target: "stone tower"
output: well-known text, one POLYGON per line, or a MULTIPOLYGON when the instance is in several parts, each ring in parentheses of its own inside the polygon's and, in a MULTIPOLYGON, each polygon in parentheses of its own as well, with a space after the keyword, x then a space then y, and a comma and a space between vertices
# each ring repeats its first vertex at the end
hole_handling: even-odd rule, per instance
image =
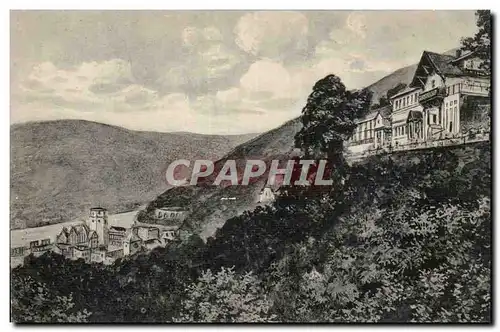
POLYGON ((109 228, 108 223, 108 217, 107 210, 103 208, 98 207, 90 209, 89 222, 88 222, 90 230, 96 232, 98 236, 98 241, 99 245, 108 246, 109 236, 108 232, 109 228))

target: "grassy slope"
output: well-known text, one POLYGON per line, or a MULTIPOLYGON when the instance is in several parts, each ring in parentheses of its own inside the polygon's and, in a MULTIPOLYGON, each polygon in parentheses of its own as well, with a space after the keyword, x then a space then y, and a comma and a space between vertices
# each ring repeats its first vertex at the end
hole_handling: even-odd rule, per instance
POLYGON ((11 226, 16 228, 29 227, 49 222, 67 221, 79 216, 92 206, 102 205, 115 212, 131 208, 135 205, 147 202, 168 188, 163 177, 163 171, 172 160, 182 158, 191 159, 200 158, 216 160, 235 146, 242 143, 255 136, 250 134, 230 136, 204 135, 184 133, 168 133, 140 132, 92 122, 75 120, 62 120, 58 121, 36 122, 11 126, 11 226))

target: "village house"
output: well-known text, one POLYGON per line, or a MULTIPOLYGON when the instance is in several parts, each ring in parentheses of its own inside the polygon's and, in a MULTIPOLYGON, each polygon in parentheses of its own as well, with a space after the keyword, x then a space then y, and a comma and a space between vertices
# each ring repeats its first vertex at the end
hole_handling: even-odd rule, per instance
POLYGON ((121 249, 111 250, 106 252, 106 259, 113 261, 124 256, 124 250, 123 248, 119 248, 121 249))
POLYGON ((138 236, 142 241, 147 241, 153 239, 157 239, 164 245, 173 240, 177 238, 179 228, 181 224, 179 220, 172 220, 168 224, 164 218, 162 223, 156 223, 148 222, 150 223, 136 222, 133 227, 133 228, 138 236))
POLYGON ((274 182, 272 185, 268 183, 264 185, 258 194, 257 203, 262 205, 266 205, 270 204, 275 201, 277 197, 281 194, 281 192, 280 185, 281 187, 281 182, 277 181, 279 182, 274 182))
POLYGON ((471 52, 463 54, 458 50, 456 56, 446 55, 425 51, 421 58, 410 86, 421 89, 418 102, 423 106, 421 123, 423 130, 423 140, 431 140, 461 134, 468 134, 471 129, 482 129, 489 130, 490 122, 489 118, 490 100, 489 96, 490 78, 479 68, 480 60, 471 52))
POLYGON ((123 227, 113 226, 109 228, 109 245, 112 246, 117 247, 121 247, 123 246, 123 242, 125 238, 126 234, 126 228, 123 227))
POLYGON ((159 219, 178 220, 182 221, 185 216, 186 212, 184 208, 178 207, 165 207, 161 208, 157 208, 155 211, 155 215, 156 219, 159 219))
POLYGON ((22 246, 11 248, 11 258, 22 258, 32 253, 37 256, 49 251, 53 251, 69 259, 82 259, 86 262, 100 262, 108 264, 119 258, 137 253, 137 252, 150 250, 159 246, 164 246, 179 237, 179 228, 186 215, 186 211, 178 207, 168 207, 160 209, 161 214, 155 213, 153 219, 145 223, 136 222, 129 228, 114 226, 109 227, 107 210, 101 207, 91 208, 87 222, 83 222, 69 227, 63 227, 55 237, 55 243, 51 243, 50 239, 35 240, 30 242, 29 246, 22 246))
POLYGON ((369 149, 380 148, 389 144, 392 136, 391 131, 391 107, 388 106, 383 107, 371 110, 365 117, 356 120, 357 126, 351 139, 347 142, 350 152, 355 153, 360 153, 369 149))
POLYGON ((392 106, 391 126, 392 132, 392 138, 391 142, 393 146, 408 144, 409 141, 413 138, 422 138, 422 133, 421 118, 423 107, 420 105, 418 100, 421 89, 416 87, 408 87, 390 98, 392 106), (420 119, 420 122, 414 123, 415 119, 420 119))
POLYGON ((123 246, 123 255, 125 256, 132 255, 136 253, 141 250, 142 243, 143 241, 142 240, 132 228, 128 233, 124 241, 123 246))
POLYGON ((11 248, 11 257, 22 257, 27 255, 27 253, 29 250, 28 248, 24 246, 19 246, 21 247, 17 247, 11 248))
POLYGON ((39 240, 31 241, 30 244, 29 249, 31 253, 35 256, 40 256, 46 252, 53 250, 55 244, 51 243, 50 239, 41 239, 43 240, 39 240))
POLYGON ((56 237, 56 242, 54 251, 70 259, 77 259, 81 258, 87 261, 103 261, 103 248, 107 248, 109 241, 109 234, 106 209, 100 208, 91 208, 90 210, 88 222, 75 225, 68 228, 64 227, 56 237), (105 239, 101 237, 106 237, 105 239))

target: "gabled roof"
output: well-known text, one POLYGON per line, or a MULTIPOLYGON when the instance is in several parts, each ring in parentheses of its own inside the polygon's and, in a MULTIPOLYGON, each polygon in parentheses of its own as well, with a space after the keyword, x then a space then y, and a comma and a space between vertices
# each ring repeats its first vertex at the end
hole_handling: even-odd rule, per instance
POLYGON ((406 87, 406 88, 396 94, 390 97, 392 98, 389 99, 394 99, 401 96, 413 91, 417 90, 419 88, 417 87, 406 87))
POLYGON ((89 235, 88 233, 88 238, 90 239, 94 236, 98 236, 96 232, 94 231, 90 231, 89 235))
POLYGON ((410 87, 418 87, 424 85, 418 78, 426 77, 430 74, 429 69, 425 69, 430 67, 442 77, 449 76, 460 76, 465 74, 461 67, 454 64, 454 62, 457 58, 451 55, 446 55, 428 51, 424 51, 422 55, 418 65, 411 83, 410 82, 410 87))
POLYGON ((371 120, 375 119, 378 114, 380 113, 384 119, 385 118, 390 117, 391 111, 391 106, 389 105, 385 105, 387 106, 379 107, 380 108, 370 110, 365 116, 359 119, 354 120, 357 124, 371 120))
POLYGON ((452 62, 454 62, 454 63, 468 58, 472 56, 477 52, 474 51, 471 51, 464 53, 460 55, 461 56, 455 58, 452 62))
POLYGON ((392 108, 391 105, 387 105, 376 109, 380 115, 381 113, 382 118, 390 118, 392 112, 392 108))
POLYGON ((79 225, 72 226, 72 230, 73 228, 77 234, 81 234, 83 233, 88 235, 89 231, 89 229, 87 225, 83 223, 81 224, 77 224, 79 225))
POLYGON ((59 234, 56 236, 59 237, 62 235, 63 235, 67 238, 69 234, 69 232, 67 228, 65 227, 63 227, 63 228, 59 234))
POLYGON ((415 120, 419 120, 423 118, 422 112, 413 110, 411 110, 408 115, 407 121, 415 120))
POLYGON ((381 115, 382 119, 382 123, 384 127, 389 127, 391 126, 392 116, 392 107, 389 105, 379 109, 379 114, 381 115))
POLYGON ((456 66, 451 63, 456 59, 454 56, 441 54, 427 51, 424 51, 431 60, 436 67, 439 72, 444 75, 459 75, 464 74, 460 67, 456 66))
POLYGON ((127 236, 126 235, 125 241, 130 242, 135 242, 142 241, 142 240, 138 235, 137 233, 132 230, 130 230, 130 231, 127 236))

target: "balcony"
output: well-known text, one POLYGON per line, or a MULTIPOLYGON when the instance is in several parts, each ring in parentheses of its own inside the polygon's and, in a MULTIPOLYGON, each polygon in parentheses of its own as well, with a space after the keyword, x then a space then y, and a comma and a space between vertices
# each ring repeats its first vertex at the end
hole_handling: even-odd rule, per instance
POLYGON ((437 87, 436 88, 420 93, 419 98, 419 103, 424 104, 432 103, 434 102, 441 103, 443 98, 446 96, 446 92, 443 88, 437 87))
POLYGON ((486 97, 490 94, 489 93, 490 86, 486 84, 479 82, 469 81, 465 81, 461 84, 460 88, 460 92, 467 95, 482 96, 486 97))

